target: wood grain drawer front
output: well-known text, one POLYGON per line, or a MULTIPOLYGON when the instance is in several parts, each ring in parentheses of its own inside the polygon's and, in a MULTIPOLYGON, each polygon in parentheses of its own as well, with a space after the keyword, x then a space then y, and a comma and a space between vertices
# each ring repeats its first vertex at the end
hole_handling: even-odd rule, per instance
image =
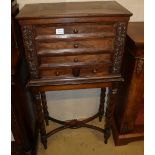
POLYGON ((94 34, 98 35, 102 35, 101 34, 106 37, 107 36, 113 36, 115 35, 115 31, 114 24, 96 23, 86 23, 84 24, 76 24, 64 25, 60 24, 60 25, 53 26, 48 25, 36 26, 36 39, 47 39, 58 38, 75 37, 85 37, 85 35, 90 35, 90 36, 94 34), (56 32, 58 32, 59 30, 60 34, 56 32), (62 30, 64 31, 61 31, 62 30))
POLYGON ((47 42, 37 42, 37 44, 38 54, 49 54, 62 52, 77 51, 108 51, 112 51, 114 48, 114 39, 112 38, 103 38, 101 39, 91 39, 85 40, 69 41, 65 41, 47 42))
POLYGON ((112 55, 110 54, 95 54, 97 55, 93 54, 95 55, 79 55, 63 56, 55 56, 51 57, 47 56, 41 56, 40 59, 40 65, 43 66, 47 67, 50 66, 48 67, 55 66, 72 66, 88 64, 103 63, 111 63, 112 59, 112 55))
POLYGON ((40 78, 57 78, 55 79, 60 78, 69 78, 86 77, 102 77, 109 74, 110 70, 110 64, 99 64, 97 65, 83 66, 81 66, 77 67, 79 66, 73 67, 75 66, 70 67, 66 67, 50 68, 40 69, 40 78))

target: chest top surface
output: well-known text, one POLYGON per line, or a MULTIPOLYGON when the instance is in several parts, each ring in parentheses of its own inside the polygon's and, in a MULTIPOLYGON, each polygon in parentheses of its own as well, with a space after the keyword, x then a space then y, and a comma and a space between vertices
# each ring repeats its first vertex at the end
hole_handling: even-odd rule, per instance
POLYGON ((127 40, 127 46, 130 50, 130 51, 134 57, 137 57, 144 58, 144 22, 131 22, 128 24, 127 37, 128 35, 127 40))
POLYGON ((128 30, 127 33, 130 38, 134 41, 137 46, 139 45, 143 45, 144 43, 144 22, 130 22, 128 26, 128 30))
POLYGON ((64 3, 66 2, 60 3, 47 3, 33 4, 29 4, 25 5, 18 15, 17 17, 18 19, 43 18, 62 17, 71 17, 82 16, 80 17, 89 16, 130 16, 133 14, 116 2, 114 1, 109 1, 97 2, 93 1, 95 2, 70 2, 64 3))

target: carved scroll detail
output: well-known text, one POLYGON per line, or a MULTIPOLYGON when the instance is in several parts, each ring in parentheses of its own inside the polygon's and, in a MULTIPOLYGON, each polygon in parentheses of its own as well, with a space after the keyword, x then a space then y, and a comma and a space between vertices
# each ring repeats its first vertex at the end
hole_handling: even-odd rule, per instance
POLYGON ((122 22, 121 22, 117 24, 116 27, 116 37, 114 47, 115 47, 115 51, 113 59, 113 66, 112 73, 119 73, 120 71, 121 63, 124 50, 125 40, 126 36, 127 24, 122 22))
POLYGON ((142 59, 138 59, 137 62, 136 69, 136 73, 139 74, 143 71, 144 65, 144 60, 142 59))
POLYGON ((38 66, 37 56, 34 45, 33 40, 34 40, 33 27, 29 25, 25 25, 27 26, 22 27, 23 40, 25 49, 25 53, 28 65, 31 78, 38 78, 38 70, 37 66, 38 66))

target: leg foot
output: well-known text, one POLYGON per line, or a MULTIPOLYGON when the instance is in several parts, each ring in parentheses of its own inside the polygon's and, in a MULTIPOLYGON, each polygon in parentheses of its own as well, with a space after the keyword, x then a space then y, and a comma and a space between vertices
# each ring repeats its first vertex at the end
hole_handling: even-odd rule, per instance
POLYGON ((104 143, 107 144, 108 140, 111 135, 111 133, 110 128, 108 128, 104 130, 104 143))
POLYGON ((44 149, 47 149, 47 137, 45 136, 41 136, 41 141, 44 147, 44 149))

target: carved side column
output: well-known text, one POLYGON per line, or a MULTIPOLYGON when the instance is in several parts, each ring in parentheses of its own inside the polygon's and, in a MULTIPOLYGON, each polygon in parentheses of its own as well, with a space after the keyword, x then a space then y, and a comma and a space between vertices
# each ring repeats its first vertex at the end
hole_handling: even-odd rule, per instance
POLYGON ((23 41, 25 50, 25 54, 27 61, 30 74, 31 79, 35 79, 39 77, 38 66, 37 54, 34 46, 35 45, 34 40, 35 35, 34 37, 34 35, 33 26, 29 25, 25 25, 27 26, 23 26, 22 29, 23 41))
POLYGON ((105 126, 104 137, 104 141, 106 145, 107 143, 107 142, 111 134, 111 129, 113 116, 116 100, 117 93, 118 89, 116 84, 115 87, 114 85, 111 89, 110 87, 109 90, 107 97, 107 105, 105 117, 105 126))
POLYGON ((121 69, 122 57, 123 57, 124 49, 125 42, 126 36, 127 27, 127 23, 123 22, 119 22, 121 23, 117 23, 116 26, 116 35, 117 33, 115 40, 114 46, 115 52, 113 58, 113 64, 112 73, 119 74, 121 69))
POLYGON ((144 71, 144 58, 136 58, 136 75, 145 74, 143 73, 144 71))
POLYGON ((101 123, 104 113, 104 107, 105 99, 106 93, 105 95, 106 91, 106 88, 101 88, 100 102, 99 111, 99 120, 101 123))
POLYGON ((47 139, 45 125, 44 120, 44 116, 42 107, 41 102, 41 98, 40 93, 36 93, 34 94, 33 92, 35 105, 36 108, 37 122, 39 129, 40 129, 41 141, 44 146, 45 149, 47 149, 47 139))
POLYGON ((47 126, 48 124, 49 126, 49 121, 48 120, 49 116, 47 104, 45 92, 41 92, 41 96, 43 109, 45 121, 47 126))

